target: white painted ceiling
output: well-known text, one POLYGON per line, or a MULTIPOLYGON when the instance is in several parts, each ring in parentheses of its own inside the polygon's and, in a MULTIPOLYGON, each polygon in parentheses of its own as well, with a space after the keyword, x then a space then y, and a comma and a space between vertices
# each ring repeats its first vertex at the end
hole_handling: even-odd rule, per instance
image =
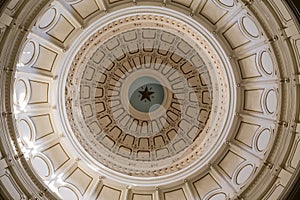
POLYGON ((189 0, 141 1, 117 0, 74 0, 34 1, 23 2, 15 0, 10 2, 1 16, 2 40, 1 63, 8 66, 2 73, 4 85, 11 85, 1 93, 9 97, 3 103, 2 163, 0 182, 6 186, 6 193, 14 199, 28 198, 28 193, 39 199, 60 198, 64 199, 135 200, 174 200, 207 199, 212 200, 235 199, 282 199, 288 194, 298 173, 299 153, 299 108, 297 104, 299 93, 299 61, 300 35, 290 10, 283 1, 189 0), (164 99, 157 109, 150 113, 141 112, 129 103, 131 84, 141 77, 149 77, 162 85, 164 92, 164 99))

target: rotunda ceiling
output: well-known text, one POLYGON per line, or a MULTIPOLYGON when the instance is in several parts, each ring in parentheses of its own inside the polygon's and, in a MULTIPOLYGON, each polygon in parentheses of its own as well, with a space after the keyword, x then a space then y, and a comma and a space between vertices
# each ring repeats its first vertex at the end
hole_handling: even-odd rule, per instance
POLYGON ((181 155, 200 135, 208 119, 211 108, 211 99, 208 87, 212 88, 207 70, 202 62, 192 64, 191 59, 201 60, 200 56, 185 42, 171 33, 162 30, 152 29, 134 29, 120 34, 112 38, 99 47, 82 70, 76 69, 74 73, 82 79, 79 85, 74 84, 70 87, 80 88, 80 92, 75 92, 68 97, 75 100, 65 104, 71 108, 69 120, 74 120, 72 129, 86 140, 91 140, 86 144, 87 151, 98 152, 95 156, 103 162, 111 162, 111 152, 115 154, 117 164, 114 168, 125 168, 129 171, 133 164, 137 174, 151 170, 153 174, 162 165, 168 168, 168 164, 180 159, 181 155), (76 127, 78 123, 76 119, 87 125, 81 129, 76 127), (180 131, 185 124, 187 130, 193 129, 187 136, 185 131, 180 131), (76 100, 80 105, 81 113, 76 111, 76 100), (176 46, 186 47, 185 52, 177 50, 176 46), (182 119, 190 118, 190 124, 182 119), (82 75, 78 75, 76 70, 81 71, 82 75), (97 140, 101 144, 93 143, 97 140), (182 58, 186 55, 190 58, 182 58), (111 58, 109 54, 114 54, 111 58), (78 112, 81 116, 76 116, 78 112), (200 116, 195 119, 195 115, 200 116), (171 43, 177 41, 177 44, 171 43))
POLYGON ((37 2, 10 1, 0 19, 3 25, 2 46, 8 50, 0 55, 4 68, 2 92, 4 96, 2 125, 4 133, 1 139, 2 173, 0 182, 13 190, 3 189, 13 199, 31 198, 44 199, 163 200, 206 199, 210 200, 237 199, 281 199, 288 195, 299 172, 299 120, 298 91, 299 81, 297 64, 299 60, 299 30, 288 8, 283 1, 185 0, 148 1, 144 0, 46 0, 37 2))
MULTIPOLYGON (((172 34, 177 31, 171 27, 164 30, 156 24, 151 24, 151 19, 157 20, 158 16, 139 15, 131 17, 130 23, 126 23, 127 18, 118 20, 114 28, 120 30, 115 34, 108 32, 109 39, 105 40, 101 35, 105 28, 92 36, 93 40, 89 45, 93 47, 89 49, 85 45, 76 58, 72 65, 66 81, 67 87, 66 107, 72 130, 70 136, 74 131, 77 138, 82 144, 85 150, 101 163, 123 173, 140 176, 156 176, 170 173, 176 168, 183 168, 187 154, 187 148, 201 145, 206 133, 201 134, 204 128, 208 132, 207 122, 211 111, 213 91, 210 75, 215 76, 212 69, 208 70, 207 67, 213 65, 208 63, 209 59, 202 49, 195 50, 188 39, 172 34), (134 27, 137 19, 140 24, 138 28, 134 27), (78 124, 85 124, 79 128, 78 124), (82 77, 79 82, 77 77, 82 77), (118 27, 117 23, 122 23, 118 27), (97 35, 101 41, 97 40, 97 35)), ((160 16, 161 26, 165 23, 166 19, 160 16)), ((215 85, 222 88, 216 81, 215 85)), ((215 96, 219 96, 217 91, 215 96)))

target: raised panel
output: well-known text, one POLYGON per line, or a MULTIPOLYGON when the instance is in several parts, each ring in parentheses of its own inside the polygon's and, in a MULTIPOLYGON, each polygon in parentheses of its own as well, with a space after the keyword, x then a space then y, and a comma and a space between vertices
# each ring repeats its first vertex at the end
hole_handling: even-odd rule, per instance
POLYGON ((257 68, 256 63, 256 54, 253 54, 246 57, 242 58, 238 60, 239 67, 241 74, 242 79, 246 79, 260 77, 261 75, 257 68))
POLYGON ((95 1, 96 0, 83 0, 79 2, 71 5, 82 18, 84 19, 88 17, 100 9, 95 1))
POLYGON ((247 43, 251 41, 245 37, 241 31, 240 26, 239 28, 238 22, 236 22, 226 30, 223 34, 223 35, 230 45, 232 49, 235 49, 241 46, 242 46, 247 43))
POLYGON ((193 3, 193 0, 172 0, 170 1, 181 5, 185 7, 190 8, 192 3, 193 3))
POLYGON ((213 24, 215 24, 219 21, 220 21, 223 16, 227 13, 227 11, 221 8, 214 3, 214 1, 210 0, 208 0, 203 7, 200 12, 200 14, 201 14, 213 24))
POLYGON ((279 198, 284 189, 285 188, 281 185, 276 185, 274 189, 270 190, 269 194, 265 196, 267 197, 264 198, 264 200, 274 200, 279 198))
POLYGON ((84 118, 89 118, 93 116, 93 110, 92 105, 88 104, 84 105, 83 105, 81 109, 82 109, 83 114, 84 118))
POLYGON ((55 171, 57 170, 65 164, 70 158, 65 151, 61 145, 61 144, 58 143, 42 151, 42 153, 46 155, 48 157, 52 164, 55 171), (60 156, 57 156, 58 155, 60 156))
POLYGON ((291 20, 291 16, 288 10, 285 5, 287 4, 282 0, 270 0, 270 2, 275 9, 278 14, 281 18, 283 20, 286 22, 290 21, 291 20))
POLYGON ((298 166, 300 155, 300 142, 299 140, 295 142, 294 146, 294 150, 292 155, 291 164, 292 167, 295 168, 298 166))
POLYGON ((108 0, 108 3, 111 4, 116 4, 120 3, 131 2, 128 0, 108 0))
POLYGON ((187 198, 183 190, 184 189, 179 189, 175 190, 166 192, 164 192, 164 199, 167 200, 187 200, 187 198))
POLYGON ((263 92, 265 90, 261 89, 254 89, 252 90, 245 90, 244 93, 244 110, 261 113, 263 112, 262 107, 261 101, 263 92))
POLYGON ((48 34, 56 39, 61 42, 65 42, 65 41, 69 36, 75 28, 69 20, 62 15, 60 15, 59 19, 53 28, 46 33, 48 34))
POLYGON ((36 138, 34 139, 38 140, 44 137, 53 133, 54 133, 54 131, 50 115, 48 114, 44 114, 46 115, 42 115, 32 116, 30 117, 34 125, 35 128, 36 138))
POLYGON ((1 182, 5 187, 6 190, 12 198, 13 199, 22 199, 21 194, 21 193, 14 182, 13 181, 11 177, 8 176, 10 175, 4 175, 0 177, 1 182))
POLYGON ((213 177, 211 174, 208 174, 193 182, 193 185, 196 190, 198 195, 201 199, 203 198, 209 193, 222 187, 218 184, 218 183, 213 177))
POLYGON ((246 160, 246 159, 242 157, 231 151, 228 151, 228 152, 218 165, 226 174, 228 177, 232 178, 233 175, 238 166, 246 160))
POLYGON ((30 90, 31 92, 28 104, 35 104, 48 103, 49 85, 50 84, 46 82, 30 80, 29 82, 30 84, 30 90))
POLYGON ((74 186, 80 191, 83 196, 87 190, 93 179, 91 176, 80 168, 78 166, 65 180, 65 182, 67 182, 74 186))
POLYGON ((244 144, 252 148, 253 144, 253 139, 255 135, 257 130, 259 129, 260 125, 250 123, 241 121, 239 128, 236 135, 235 139, 244 144))
POLYGON ((40 45, 38 55, 38 57, 36 61, 33 65, 32 67, 41 70, 51 72, 55 61, 58 54, 54 51, 44 46, 40 45))
POLYGON ((105 186, 103 186, 100 191, 97 197, 97 200, 119 200, 121 196, 121 190, 116 189, 111 187, 105 186))
POLYGON ((138 194, 134 193, 132 197, 132 200, 153 200, 153 198, 151 194, 138 194))

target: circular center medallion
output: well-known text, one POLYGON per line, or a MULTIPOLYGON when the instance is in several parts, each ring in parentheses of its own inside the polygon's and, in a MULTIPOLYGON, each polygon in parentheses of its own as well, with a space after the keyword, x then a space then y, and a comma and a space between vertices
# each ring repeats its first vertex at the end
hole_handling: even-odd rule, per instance
POLYGON ((141 26, 137 27, 131 20, 125 25, 123 20, 117 21, 115 29, 100 28, 89 40, 90 43, 79 51, 69 71, 73 73, 67 77, 66 103, 66 107, 70 125, 74 134, 70 135, 78 147, 83 149, 87 160, 101 169, 108 173, 115 173, 137 181, 141 177, 154 177, 176 173, 186 173, 184 169, 205 163, 205 157, 210 155, 209 149, 214 147, 214 143, 220 141, 215 139, 219 134, 221 116, 224 116, 224 106, 219 106, 215 103, 225 99, 225 87, 222 68, 214 67, 212 63, 218 63, 213 55, 211 50, 207 50, 208 44, 194 33, 187 32, 191 37, 184 37, 178 31, 178 24, 162 17, 167 26, 163 29, 157 25, 156 17, 144 15, 145 21, 141 21, 141 16, 132 17, 133 20, 140 20, 141 26), (213 90, 214 85, 218 86, 219 90, 213 90), (197 46, 193 41, 201 41, 197 46), (212 123, 214 128, 211 133, 212 123))
POLYGON ((163 102, 164 98, 164 89, 162 85, 154 78, 147 76, 143 76, 133 81, 129 88, 128 94, 128 98, 131 106, 137 110, 138 111, 145 113, 151 112, 155 110, 161 106, 163 102))
MULTIPOLYGON (((212 106, 211 79, 207 67, 199 53, 186 41, 172 32, 154 28, 140 28, 126 31, 116 35, 99 44, 88 59, 86 65, 82 65, 79 85, 81 96, 74 97, 80 104, 80 113, 73 112, 73 118, 84 126, 78 126, 74 123, 75 130, 78 134, 79 141, 84 145, 83 140, 91 142, 86 149, 96 159, 110 168, 128 174, 138 176, 153 176, 157 170, 163 170, 167 173, 171 172, 170 168, 185 159, 187 152, 192 147, 194 142, 200 143, 205 136, 206 126, 212 106), (155 166, 151 163, 155 161, 155 166)), ((75 104, 69 107, 76 108, 75 104)))

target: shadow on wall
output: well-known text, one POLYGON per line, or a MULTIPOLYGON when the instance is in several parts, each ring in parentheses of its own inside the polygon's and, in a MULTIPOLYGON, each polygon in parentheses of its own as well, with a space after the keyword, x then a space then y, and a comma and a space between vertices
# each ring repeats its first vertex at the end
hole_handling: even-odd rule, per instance
POLYGON ((298 21, 300 25, 300 1, 298 0, 286 0, 287 4, 291 7, 295 15, 298 20, 298 21))

